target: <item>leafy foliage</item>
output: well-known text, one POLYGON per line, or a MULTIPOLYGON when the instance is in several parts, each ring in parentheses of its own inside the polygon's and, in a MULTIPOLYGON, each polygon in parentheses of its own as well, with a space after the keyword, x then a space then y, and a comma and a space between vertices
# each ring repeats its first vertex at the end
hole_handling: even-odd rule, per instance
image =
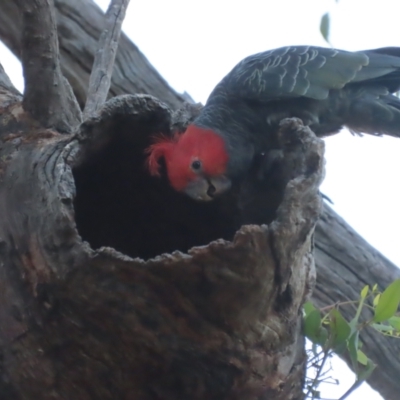
POLYGON ((330 15, 327 11, 322 17, 320 23, 320 32, 325 41, 330 44, 329 36, 330 34, 330 15))
MULTIPOLYGON (((376 366, 361 349, 363 345, 359 339, 360 333, 363 329, 371 328, 376 330, 384 335, 394 337, 400 337, 400 316, 396 315, 400 302, 400 279, 393 282, 381 293, 378 289, 376 284, 372 289, 367 285, 361 290, 359 298, 355 300, 339 302, 318 310, 312 303, 308 302, 304 305, 304 334, 312 342, 312 348, 308 361, 308 368, 316 370, 315 377, 306 379, 306 399, 320 399, 319 384, 323 382, 332 381, 332 379, 324 369, 326 361, 335 353, 344 355, 350 358, 356 377, 355 382, 339 400, 344 399, 371 375, 376 366), (347 307, 355 309, 354 317, 349 321, 345 319, 340 311, 341 307, 347 307)), ((333 379, 333 383, 338 382, 333 379)))
POLYGON ((388 320, 393 317, 397 310, 400 302, 400 278, 391 284, 380 296, 374 311, 375 311, 374 318, 374 322, 380 323, 380 322, 388 320))

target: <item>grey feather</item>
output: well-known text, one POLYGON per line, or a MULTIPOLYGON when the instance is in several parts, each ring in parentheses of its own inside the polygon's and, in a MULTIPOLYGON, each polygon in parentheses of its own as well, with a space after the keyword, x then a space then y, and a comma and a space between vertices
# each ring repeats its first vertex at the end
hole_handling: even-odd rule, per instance
POLYGON ((228 167, 230 176, 239 177, 248 171, 256 154, 267 153, 277 148, 276 134, 279 130, 279 124, 282 119, 290 117, 298 117, 320 137, 337 133, 345 126, 354 132, 367 133, 374 135, 385 134, 400 138, 400 99, 392 93, 400 90, 400 48, 386 48, 354 52, 306 46, 280 48, 253 55, 240 62, 215 88, 194 124, 214 131, 223 137, 231 155, 228 167))
POLYGON ((400 62, 397 57, 368 54, 364 52, 348 52, 331 49, 305 46, 276 49, 253 55, 240 62, 221 82, 228 91, 245 98, 266 101, 279 98, 286 98, 303 96, 315 99, 326 99, 331 89, 340 89, 350 82, 358 82, 378 77, 391 72, 400 67, 400 62))

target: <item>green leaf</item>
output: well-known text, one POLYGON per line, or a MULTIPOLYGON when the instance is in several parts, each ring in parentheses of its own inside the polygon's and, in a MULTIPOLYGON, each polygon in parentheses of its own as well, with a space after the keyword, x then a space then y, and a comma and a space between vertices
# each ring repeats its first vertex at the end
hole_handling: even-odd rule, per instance
POLYGON ((322 16, 320 24, 320 31, 322 36, 328 44, 329 43, 330 43, 329 39, 330 29, 330 17, 329 13, 326 13, 322 16))
POLYGON ((367 363, 366 368, 363 368, 357 375, 357 380, 362 382, 368 379, 376 367, 376 363, 375 365, 370 359, 366 359, 368 360, 367 363))
POLYGON ((380 332, 392 334, 393 332, 393 327, 391 326, 380 324, 372 324, 372 327, 378 331, 380 332))
POLYGON ((373 301, 373 305, 375 308, 378 304, 381 296, 381 294, 378 294, 374 297, 373 301))
POLYGON ((396 312, 398 308, 400 301, 400 279, 397 279, 389 285, 381 295, 378 303, 375 309, 374 322, 381 322, 387 320, 393 316, 396 312))
POLYGON ((335 351, 339 351, 340 349, 346 342, 351 333, 351 329, 348 323, 337 309, 332 309, 330 313, 330 323, 332 347, 335 351))
POLYGON ((326 328, 322 327, 321 328, 318 334, 317 338, 317 342, 320 346, 324 347, 325 346, 328 339, 328 332, 326 328))
POLYGON ((303 306, 303 308, 305 316, 306 318, 313 310, 317 310, 316 309, 312 302, 308 301, 303 306))
POLYGON ((321 315, 319 311, 315 309, 315 310, 311 311, 304 319, 304 333, 306 337, 310 339, 313 343, 317 342, 317 340, 318 334, 321 328, 321 315))
POLYGON ((361 297, 364 289, 361 292, 360 299, 358 303, 357 310, 355 315, 349 324, 352 331, 354 333, 357 329, 358 322, 365 302, 365 297, 361 297))
POLYGON ((361 364, 365 366, 367 366, 368 362, 368 358, 365 354, 365 353, 360 350, 358 350, 357 353, 357 361, 361 364))
POLYGON ((356 374, 358 370, 358 359, 359 339, 359 331, 355 331, 350 337, 348 341, 348 345, 347 346, 351 361, 352 361, 353 369, 356 374))
POLYGON ((304 323, 303 328, 305 336, 313 343, 319 345, 324 346, 326 342, 328 337, 328 333, 326 329, 322 325, 322 321, 320 311, 315 308, 308 316, 304 318, 304 323))
POLYGON ((400 317, 396 316, 392 316, 394 317, 389 318, 388 322, 395 330, 400 331, 400 317))
POLYGON ((362 289, 360 294, 362 299, 365 299, 367 297, 369 290, 369 285, 365 285, 367 286, 363 286, 365 287, 362 289))

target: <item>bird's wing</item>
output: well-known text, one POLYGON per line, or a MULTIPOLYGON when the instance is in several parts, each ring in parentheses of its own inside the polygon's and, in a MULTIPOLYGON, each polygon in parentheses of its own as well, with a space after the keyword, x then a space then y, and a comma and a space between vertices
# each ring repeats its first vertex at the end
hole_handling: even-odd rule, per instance
POLYGON ((306 46, 285 47, 253 55, 240 62, 222 81, 225 90, 243 98, 266 101, 282 98, 287 98, 303 96, 315 99, 327 99, 330 89, 340 89, 350 82, 357 82, 373 80, 400 69, 400 58, 389 54, 382 54, 373 51, 361 52, 350 52, 332 49, 306 46))

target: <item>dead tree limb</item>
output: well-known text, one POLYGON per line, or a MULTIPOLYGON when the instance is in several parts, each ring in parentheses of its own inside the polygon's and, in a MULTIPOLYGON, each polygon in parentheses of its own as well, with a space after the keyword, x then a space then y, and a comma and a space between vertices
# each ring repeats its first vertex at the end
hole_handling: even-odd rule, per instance
MULTIPOLYGON (((76 98, 83 109, 85 103, 89 79, 99 38, 104 26, 104 14, 92 0, 55 0, 56 14, 58 29, 62 72, 73 88, 76 98)), ((163 100, 172 108, 177 108, 182 104, 184 97, 173 91, 170 87, 139 50, 126 36, 122 33, 115 62, 111 85, 110 96, 128 93, 146 93, 151 94, 163 100)), ((1 0, 0 5, 0 38, 16 56, 20 58, 21 44, 20 39, 22 30, 21 25, 22 21, 15 0, 1 0)))
POLYGON ((22 15, 22 40, 21 45, 25 87, 23 105, 25 110, 31 113, 34 119, 40 122, 46 128, 50 127, 62 132, 71 132, 81 123, 81 115, 79 107, 68 81, 63 77, 60 66, 56 21, 54 11, 53 0, 18 0, 19 11, 22 15))
MULTIPOLYGON (((211 204, 197 203, 171 190, 166 180, 150 179, 143 168, 144 150, 155 132, 171 133, 171 127, 176 125, 167 106, 149 95, 115 97, 93 118, 85 122, 75 135, 64 135, 29 124, 17 133, 12 133, 12 126, 26 124, 23 113, 3 119, 0 153, 0 214, 5 216, 0 225, 0 273, 1 277, 0 338, 2 357, 0 392, 3 400, 76 398, 81 400, 127 398, 144 400, 188 398, 193 399, 301 399, 305 360, 304 341, 300 333, 301 319, 300 307, 310 292, 309 283, 315 275, 311 240, 321 207, 318 189, 323 173, 323 142, 296 120, 286 121, 281 130, 282 146, 291 169, 281 166, 287 173, 276 219, 269 225, 239 227, 237 199, 242 189, 211 204), (124 250, 126 256, 106 246, 95 250, 81 239, 124 250), (145 261, 140 259, 176 249, 181 250, 145 261)), ((243 190, 252 190, 250 182, 243 190)))
POLYGON ((107 11, 106 18, 105 27, 100 37, 97 51, 95 57, 92 70, 90 77, 87 98, 83 114, 85 119, 94 114, 105 102, 109 91, 114 64, 115 57, 117 53, 118 45, 120 37, 122 24, 125 16, 126 10, 129 4, 129 0, 112 0, 107 11))

